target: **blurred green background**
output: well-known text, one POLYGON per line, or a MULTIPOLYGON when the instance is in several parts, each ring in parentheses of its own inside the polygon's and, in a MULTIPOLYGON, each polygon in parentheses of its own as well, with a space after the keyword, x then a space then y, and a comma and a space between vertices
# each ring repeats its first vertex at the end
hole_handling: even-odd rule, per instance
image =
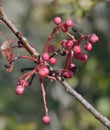
MULTIPOLYGON (((68 80, 72 87, 82 95, 98 110, 103 114, 109 118, 110 118, 110 54, 110 1, 92 0, 3 0, 3 7, 6 13, 9 18, 24 35, 36 48, 40 52, 49 34, 54 26, 52 20, 54 16, 62 16, 63 20, 71 18, 82 33, 87 34, 95 33, 100 37, 100 41, 95 44, 92 51, 89 53, 89 57, 88 61, 84 63, 80 62, 76 62, 77 66, 79 66, 79 71, 73 79, 68 80)), ((4 60, 1 54, 0 55, 0 115, 0 130, 64 130, 106 130, 108 129, 99 122, 77 101, 67 93, 65 91, 63 87, 57 82, 50 82, 49 80, 45 80, 45 86, 47 93, 47 102, 49 110, 49 114, 51 118, 51 124, 47 125, 42 124, 41 119, 44 114, 44 112, 41 94, 38 77, 35 77, 33 82, 31 86, 27 88, 24 94, 18 97, 15 93, 16 84, 18 78, 21 74, 20 69, 26 67, 35 66, 35 64, 29 61, 25 60, 16 61, 14 71, 11 73, 6 73, 4 66, 4 60)), ((13 38, 16 39, 9 29, 2 23, 0 23, 0 32, 3 32, 13 38)), ((55 37, 56 43, 54 39, 54 44, 58 45, 58 41, 64 37, 58 33, 55 37)), ((24 54, 23 50, 16 50, 16 54, 20 52, 24 54)), ((0 42, 4 41, 4 37, 0 36, 0 42)), ((61 65, 64 63, 59 59, 61 65)))

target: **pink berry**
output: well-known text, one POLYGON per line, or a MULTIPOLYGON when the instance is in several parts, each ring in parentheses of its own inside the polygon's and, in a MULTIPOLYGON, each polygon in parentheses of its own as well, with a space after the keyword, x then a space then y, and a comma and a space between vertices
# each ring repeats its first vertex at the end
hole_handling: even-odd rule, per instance
POLYGON ((42 69, 45 73, 47 76, 49 73, 49 69, 45 67, 45 68, 42 69))
POLYGON ((48 52, 50 53, 55 51, 55 46, 53 45, 49 45, 48 48, 48 52))
POLYGON ((73 56, 75 59, 79 59, 79 57, 80 53, 74 53, 73 56))
POLYGON ((49 59, 49 54, 47 53, 43 53, 42 58, 43 60, 48 61, 49 59))
POLYGON ((42 121, 45 125, 46 124, 50 123, 50 117, 47 115, 46 115, 42 117, 42 121))
POLYGON ((67 40, 65 39, 61 41, 61 46, 65 48, 66 46, 67 40))
POLYGON ((68 26, 65 24, 63 24, 61 28, 61 29, 63 32, 67 32, 68 30, 68 26))
POLYGON ((17 96, 18 95, 24 94, 23 93, 25 89, 26 88, 21 85, 18 85, 15 92, 16 92, 17 96))
POLYGON ((90 37, 90 40, 92 44, 93 44, 99 40, 99 38, 96 34, 92 34, 90 37))
POLYGON ((81 54, 83 53, 79 54, 79 59, 82 61, 87 61, 88 57, 87 54, 81 54))
POLYGON ((68 20, 67 19, 66 24, 68 27, 72 27, 73 25, 73 21, 72 20, 68 20))
POLYGON ((87 42, 86 44, 85 42, 84 49, 87 51, 91 51, 92 50, 92 46, 91 43, 87 42))
POLYGON ((38 73, 40 77, 45 77, 47 74, 47 72, 42 69, 38 72, 38 73))
POLYGON ((59 25, 61 22, 61 18, 58 16, 54 18, 53 22, 57 25, 59 25))
POLYGON ((66 44, 66 47, 69 49, 71 49, 72 45, 73 47, 73 42, 70 40, 68 40, 66 44))
POLYGON ((73 76, 73 75, 72 71, 68 71, 67 73, 67 71, 63 73, 63 77, 68 78, 72 78, 73 76))
POLYGON ((40 70, 39 71, 38 73, 40 77, 44 77, 49 74, 49 69, 45 67, 46 68, 44 68, 40 70))
POLYGON ((49 59, 50 64, 54 65, 55 63, 56 65, 56 59, 57 58, 53 57, 49 59))
POLYGON ((81 47, 78 45, 76 45, 76 47, 75 45, 73 49, 74 53, 79 54, 81 51, 81 47))

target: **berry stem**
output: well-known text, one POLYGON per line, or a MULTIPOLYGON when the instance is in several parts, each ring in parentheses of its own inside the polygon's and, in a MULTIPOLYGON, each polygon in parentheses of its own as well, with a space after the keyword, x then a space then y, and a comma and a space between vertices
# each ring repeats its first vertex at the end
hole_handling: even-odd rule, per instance
POLYGON ((24 79, 30 74, 30 70, 29 72, 27 72, 23 74, 19 77, 19 80, 24 79))
POLYGON ((35 72, 33 69, 29 74, 28 76, 27 74, 27 77, 25 79, 26 82, 35 72))
POLYGON ((22 55, 21 57, 21 55, 17 58, 22 58, 34 61, 34 62, 38 62, 38 58, 34 58, 29 56, 24 56, 22 55))
POLYGON ((66 32, 67 36, 69 36, 72 40, 73 42, 77 42, 76 41, 75 37, 68 32, 66 32))
POLYGON ((44 76, 53 80, 56 80, 56 78, 52 76, 48 75, 44 76))
POLYGON ((42 78, 40 78, 40 84, 42 92, 42 96, 44 105, 45 114, 48 115, 48 110, 46 100, 46 93, 44 88, 44 84, 43 83, 42 78))
POLYGON ((66 60, 66 64, 65 65, 64 70, 69 70, 72 59, 72 56, 71 51, 70 51, 67 56, 66 60))
POLYGON ((58 30, 59 28, 59 26, 58 26, 54 28, 50 35, 49 35, 47 40, 44 45, 43 49, 42 54, 45 53, 48 46, 54 35, 58 30))
POLYGON ((27 72, 22 75, 21 75, 19 79, 21 80, 24 79, 28 80, 36 71, 36 68, 31 71, 27 72))
POLYGON ((86 42, 87 40, 90 36, 88 35, 81 35, 81 36, 77 41, 77 45, 79 45, 82 39, 83 41, 83 38, 86 42))

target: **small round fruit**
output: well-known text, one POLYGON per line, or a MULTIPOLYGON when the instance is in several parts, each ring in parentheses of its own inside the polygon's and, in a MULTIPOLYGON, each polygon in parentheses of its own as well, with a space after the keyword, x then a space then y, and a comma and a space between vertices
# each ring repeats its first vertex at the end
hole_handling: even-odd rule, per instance
POLYGON ((49 59, 49 54, 47 53, 43 53, 42 58, 43 60, 48 61, 49 59))
POLYGON ((55 51, 55 46, 53 45, 49 45, 48 48, 48 52, 50 53, 55 51))
POLYGON ((61 28, 61 29, 63 32, 67 32, 68 30, 68 26, 65 24, 63 24, 61 28))
POLYGON ((47 76, 49 73, 49 69, 45 67, 44 69, 43 67, 43 70, 47 76))
POLYGON ((55 65, 56 63, 56 59, 57 58, 53 57, 49 59, 50 64, 55 65))
POLYGON ((61 18, 58 16, 54 18, 53 22, 57 25, 59 25, 61 22, 61 18))
POLYGON ((26 88, 21 85, 18 85, 15 92, 16 92, 17 96, 18 95, 24 94, 23 93, 25 89, 26 88))
POLYGON ((46 124, 50 123, 50 117, 47 115, 46 115, 42 117, 42 121, 45 125, 46 124))
POLYGON ((85 42, 84 49, 87 51, 91 51, 92 50, 92 46, 91 43, 87 42, 86 44, 85 42))
POLYGON ((99 40, 99 38, 96 34, 92 34, 90 37, 90 40, 92 44, 93 44, 99 40))
POLYGON ((65 48, 66 46, 67 40, 65 39, 64 38, 61 42, 61 46, 65 48))
POLYGON ((73 47, 73 42, 70 40, 68 40, 66 44, 66 47, 69 49, 71 49, 72 45, 73 47))
POLYGON ((77 32, 78 32, 78 28, 77 27, 73 25, 72 29, 71 27, 72 31, 77 32))
POLYGON ((40 69, 38 73, 40 77, 45 77, 47 75, 47 71, 46 73, 42 68, 41 71, 40 69))
POLYGON ((82 61, 87 61, 88 57, 87 54, 81 54, 83 53, 79 54, 79 59, 82 61))
POLYGON ((78 45, 76 45, 76 47, 75 45, 73 49, 74 53, 79 54, 81 51, 81 47, 78 45))
POLYGON ((68 20, 67 19, 66 24, 68 27, 72 27, 73 25, 73 21, 72 20, 68 20))
POLYGON ((65 78, 72 78, 73 76, 73 75, 72 71, 67 71, 69 72, 65 72, 61 75, 65 78))

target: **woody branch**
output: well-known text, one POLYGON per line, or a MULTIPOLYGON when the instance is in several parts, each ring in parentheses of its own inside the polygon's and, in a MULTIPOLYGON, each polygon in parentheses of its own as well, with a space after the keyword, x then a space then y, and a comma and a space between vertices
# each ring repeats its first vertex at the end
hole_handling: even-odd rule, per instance
MULTIPOLYGON (((108 119, 99 112, 86 100, 77 92, 66 82, 67 81, 63 79, 63 81, 61 77, 58 76, 56 77, 57 79, 62 85, 70 95, 71 95, 85 107, 95 118, 108 128, 110 128, 110 120, 108 119)), ((28 51, 30 55, 36 59, 38 58, 39 54, 29 43, 27 39, 23 36, 21 32, 18 31, 18 30, 13 23, 9 20, 4 12, 2 7, 1 6, 1 0, 0 1, 0 18, 9 28, 20 41, 25 49, 27 50, 27 53, 28 51)))

